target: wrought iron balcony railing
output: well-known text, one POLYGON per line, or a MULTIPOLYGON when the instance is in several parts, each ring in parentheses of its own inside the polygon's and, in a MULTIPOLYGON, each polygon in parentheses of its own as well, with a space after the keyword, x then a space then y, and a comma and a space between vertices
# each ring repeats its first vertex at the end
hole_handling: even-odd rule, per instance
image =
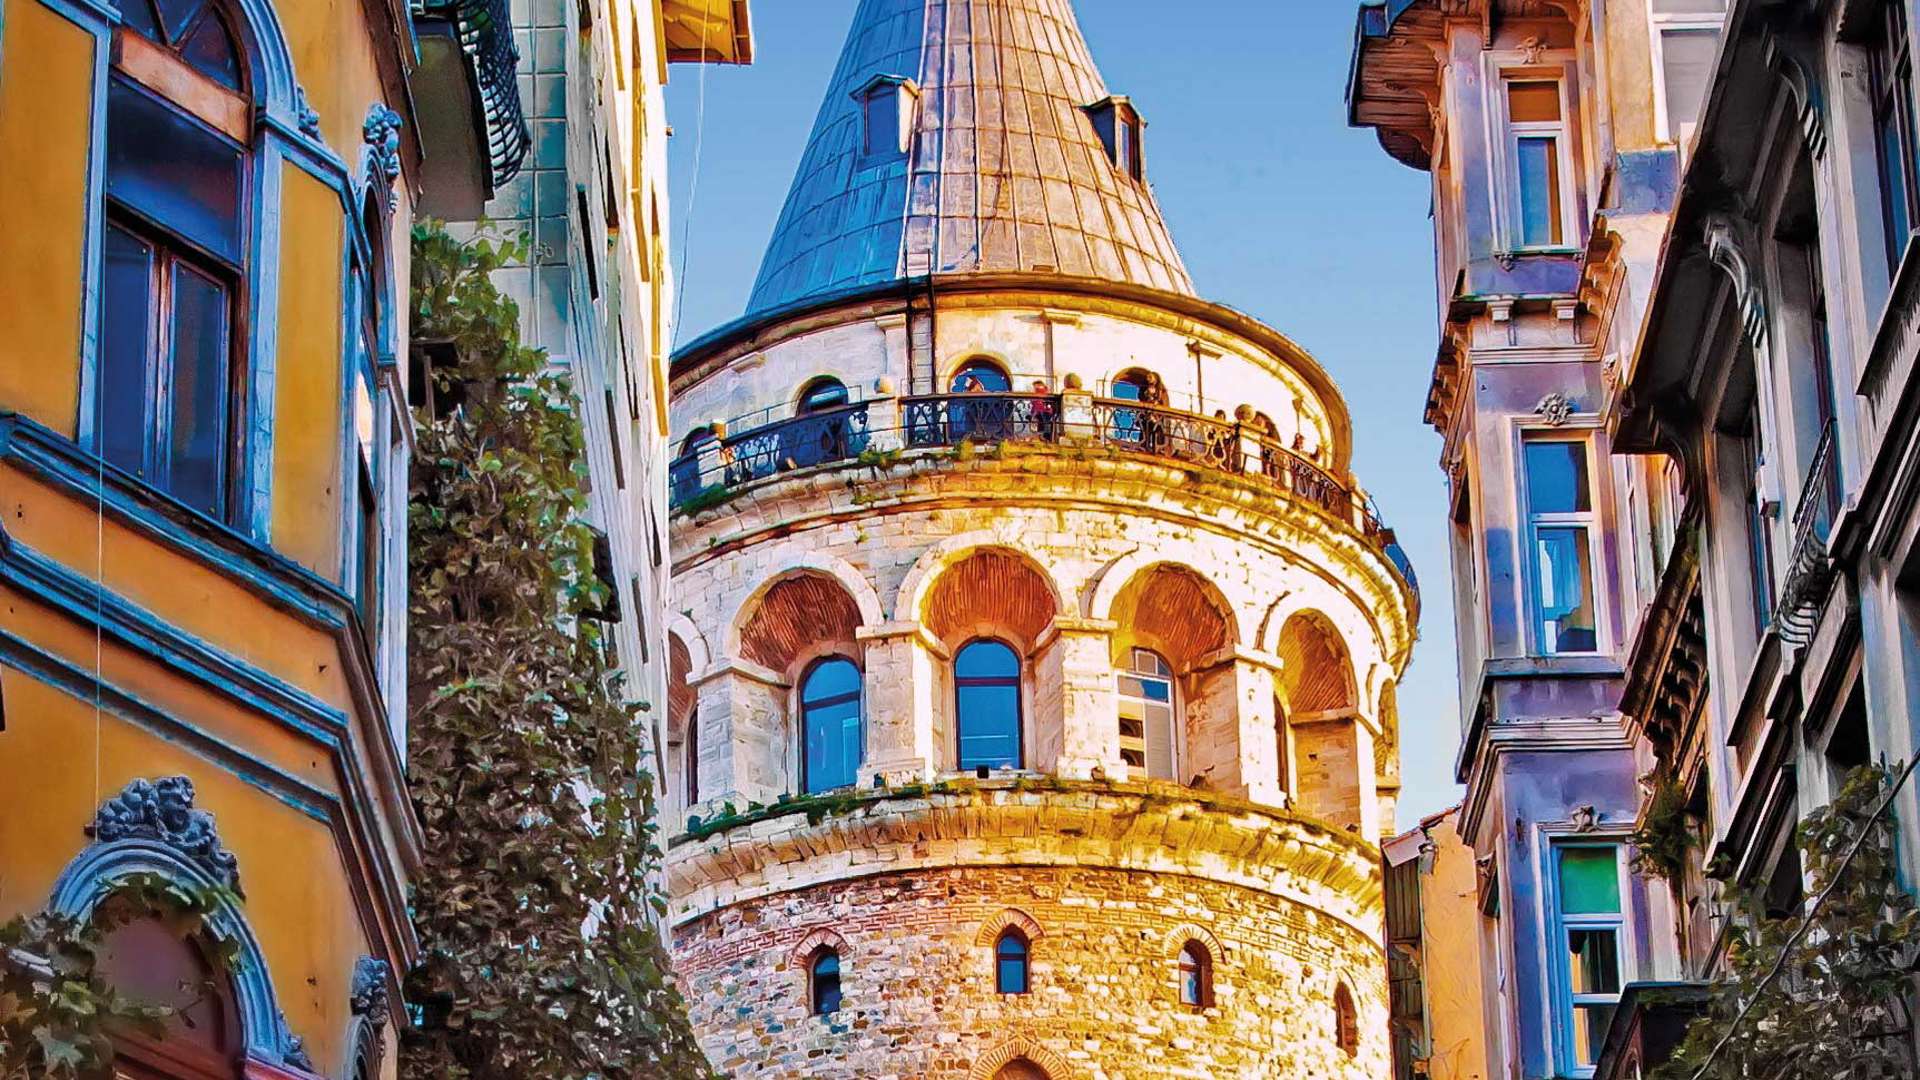
POLYGON ((1811 639, 1833 579, 1833 566, 1829 548, 1833 526, 1840 512, 1842 492, 1840 481, 1835 428, 1830 422, 1813 455, 1792 521, 1794 536, 1791 558, 1774 617, 1782 639, 1797 646, 1811 639))
POLYGON ((416 0, 414 9, 419 15, 448 20, 474 71, 476 104, 484 122, 493 191, 517 174, 530 147, 530 135, 517 80, 518 51, 513 38, 509 0, 416 0))
POLYGON ((1359 530, 1395 568, 1418 599, 1418 582, 1409 558, 1371 506, 1360 495, 1307 456, 1286 447, 1249 424, 1133 401, 1076 395, 1008 393, 956 393, 899 398, 899 427, 871 427, 870 412, 883 403, 872 401, 771 421, 741 431, 729 424, 726 434, 693 446, 670 464, 671 505, 686 511, 724 501, 738 486, 785 472, 855 459, 884 448, 911 450, 1018 442, 1087 443, 1252 478, 1281 498, 1305 505, 1359 530))

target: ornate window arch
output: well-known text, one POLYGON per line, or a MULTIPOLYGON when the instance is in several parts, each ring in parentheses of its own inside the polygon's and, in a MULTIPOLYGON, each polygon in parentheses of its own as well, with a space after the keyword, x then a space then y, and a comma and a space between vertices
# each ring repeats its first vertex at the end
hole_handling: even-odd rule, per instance
POLYGON ((226 897, 206 915, 206 933, 234 954, 228 972, 233 990, 234 1006, 248 1056, 313 1072, 313 1066, 301 1042, 286 1026, 262 951, 236 901, 242 896, 237 859, 220 843, 211 813, 194 808, 195 790, 189 777, 175 776, 157 780, 135 779, 101 807, 85 830, 92 841, 57 878, 47 907, 55 913, 84 920, 136 876, 152 876, 200 892, 226 897))

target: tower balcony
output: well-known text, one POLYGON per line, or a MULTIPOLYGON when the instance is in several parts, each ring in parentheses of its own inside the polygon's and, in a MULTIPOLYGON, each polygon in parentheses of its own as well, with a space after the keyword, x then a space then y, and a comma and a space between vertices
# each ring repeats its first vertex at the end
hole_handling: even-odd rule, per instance
POLYGON ((1355 533, 1389 562, 1404 585, 1417 617, 1420 588, 1411 562, 1368 498, 1351 481, 1343 481, 1309 455, 1283 445, 1243 408, 1238 419, 1094 394, 1072 386, 1060 393, 955 393, 885 397, 813 411, 763 410, 710 428, 670 464, 670 506, 675 514, 691 516, 726 505, 752 490, 819 473, 890 467, 906 457, 964 460, 976 455, 1017 451, 1083 453, 1094 451, 1179 465, 1192 480, 1232 478, 1247 481, 1272 510, 1302 509, 1355 533))

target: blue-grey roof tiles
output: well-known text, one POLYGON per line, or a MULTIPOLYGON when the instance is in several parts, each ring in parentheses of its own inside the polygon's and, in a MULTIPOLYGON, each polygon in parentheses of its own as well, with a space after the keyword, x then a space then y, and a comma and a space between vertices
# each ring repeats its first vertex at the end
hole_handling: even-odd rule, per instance
POLYGON ((1086 109, 1110 96, 1091 59, 1069 0, 862 0, 753 290, 748 315, 846 289, 923 275, 1026 271, 1110 279, 1191 295, 1194 290, 1149 187, 1114 165, 1086 109), (911 80, 919 90, 906 154, 863 154, 863 108, 855 96, 881 76, 911 80))

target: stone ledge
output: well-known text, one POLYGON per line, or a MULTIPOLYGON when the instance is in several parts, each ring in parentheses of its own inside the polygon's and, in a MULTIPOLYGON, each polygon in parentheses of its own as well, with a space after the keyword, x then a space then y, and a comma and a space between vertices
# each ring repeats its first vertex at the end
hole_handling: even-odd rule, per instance
POLYGON ((1082 866, 1199 878, 1251 888, 1281 896, 1377 937, 1383 912, 1378 850, 1361 839, 1301 814, 1162 782, 1080 781, 1024 777, 839 793, 757 808, 671 839, 667 869, 671 921, 676 926, 739 903, 831 881, 931 868, 1025 866, 1082 866))

